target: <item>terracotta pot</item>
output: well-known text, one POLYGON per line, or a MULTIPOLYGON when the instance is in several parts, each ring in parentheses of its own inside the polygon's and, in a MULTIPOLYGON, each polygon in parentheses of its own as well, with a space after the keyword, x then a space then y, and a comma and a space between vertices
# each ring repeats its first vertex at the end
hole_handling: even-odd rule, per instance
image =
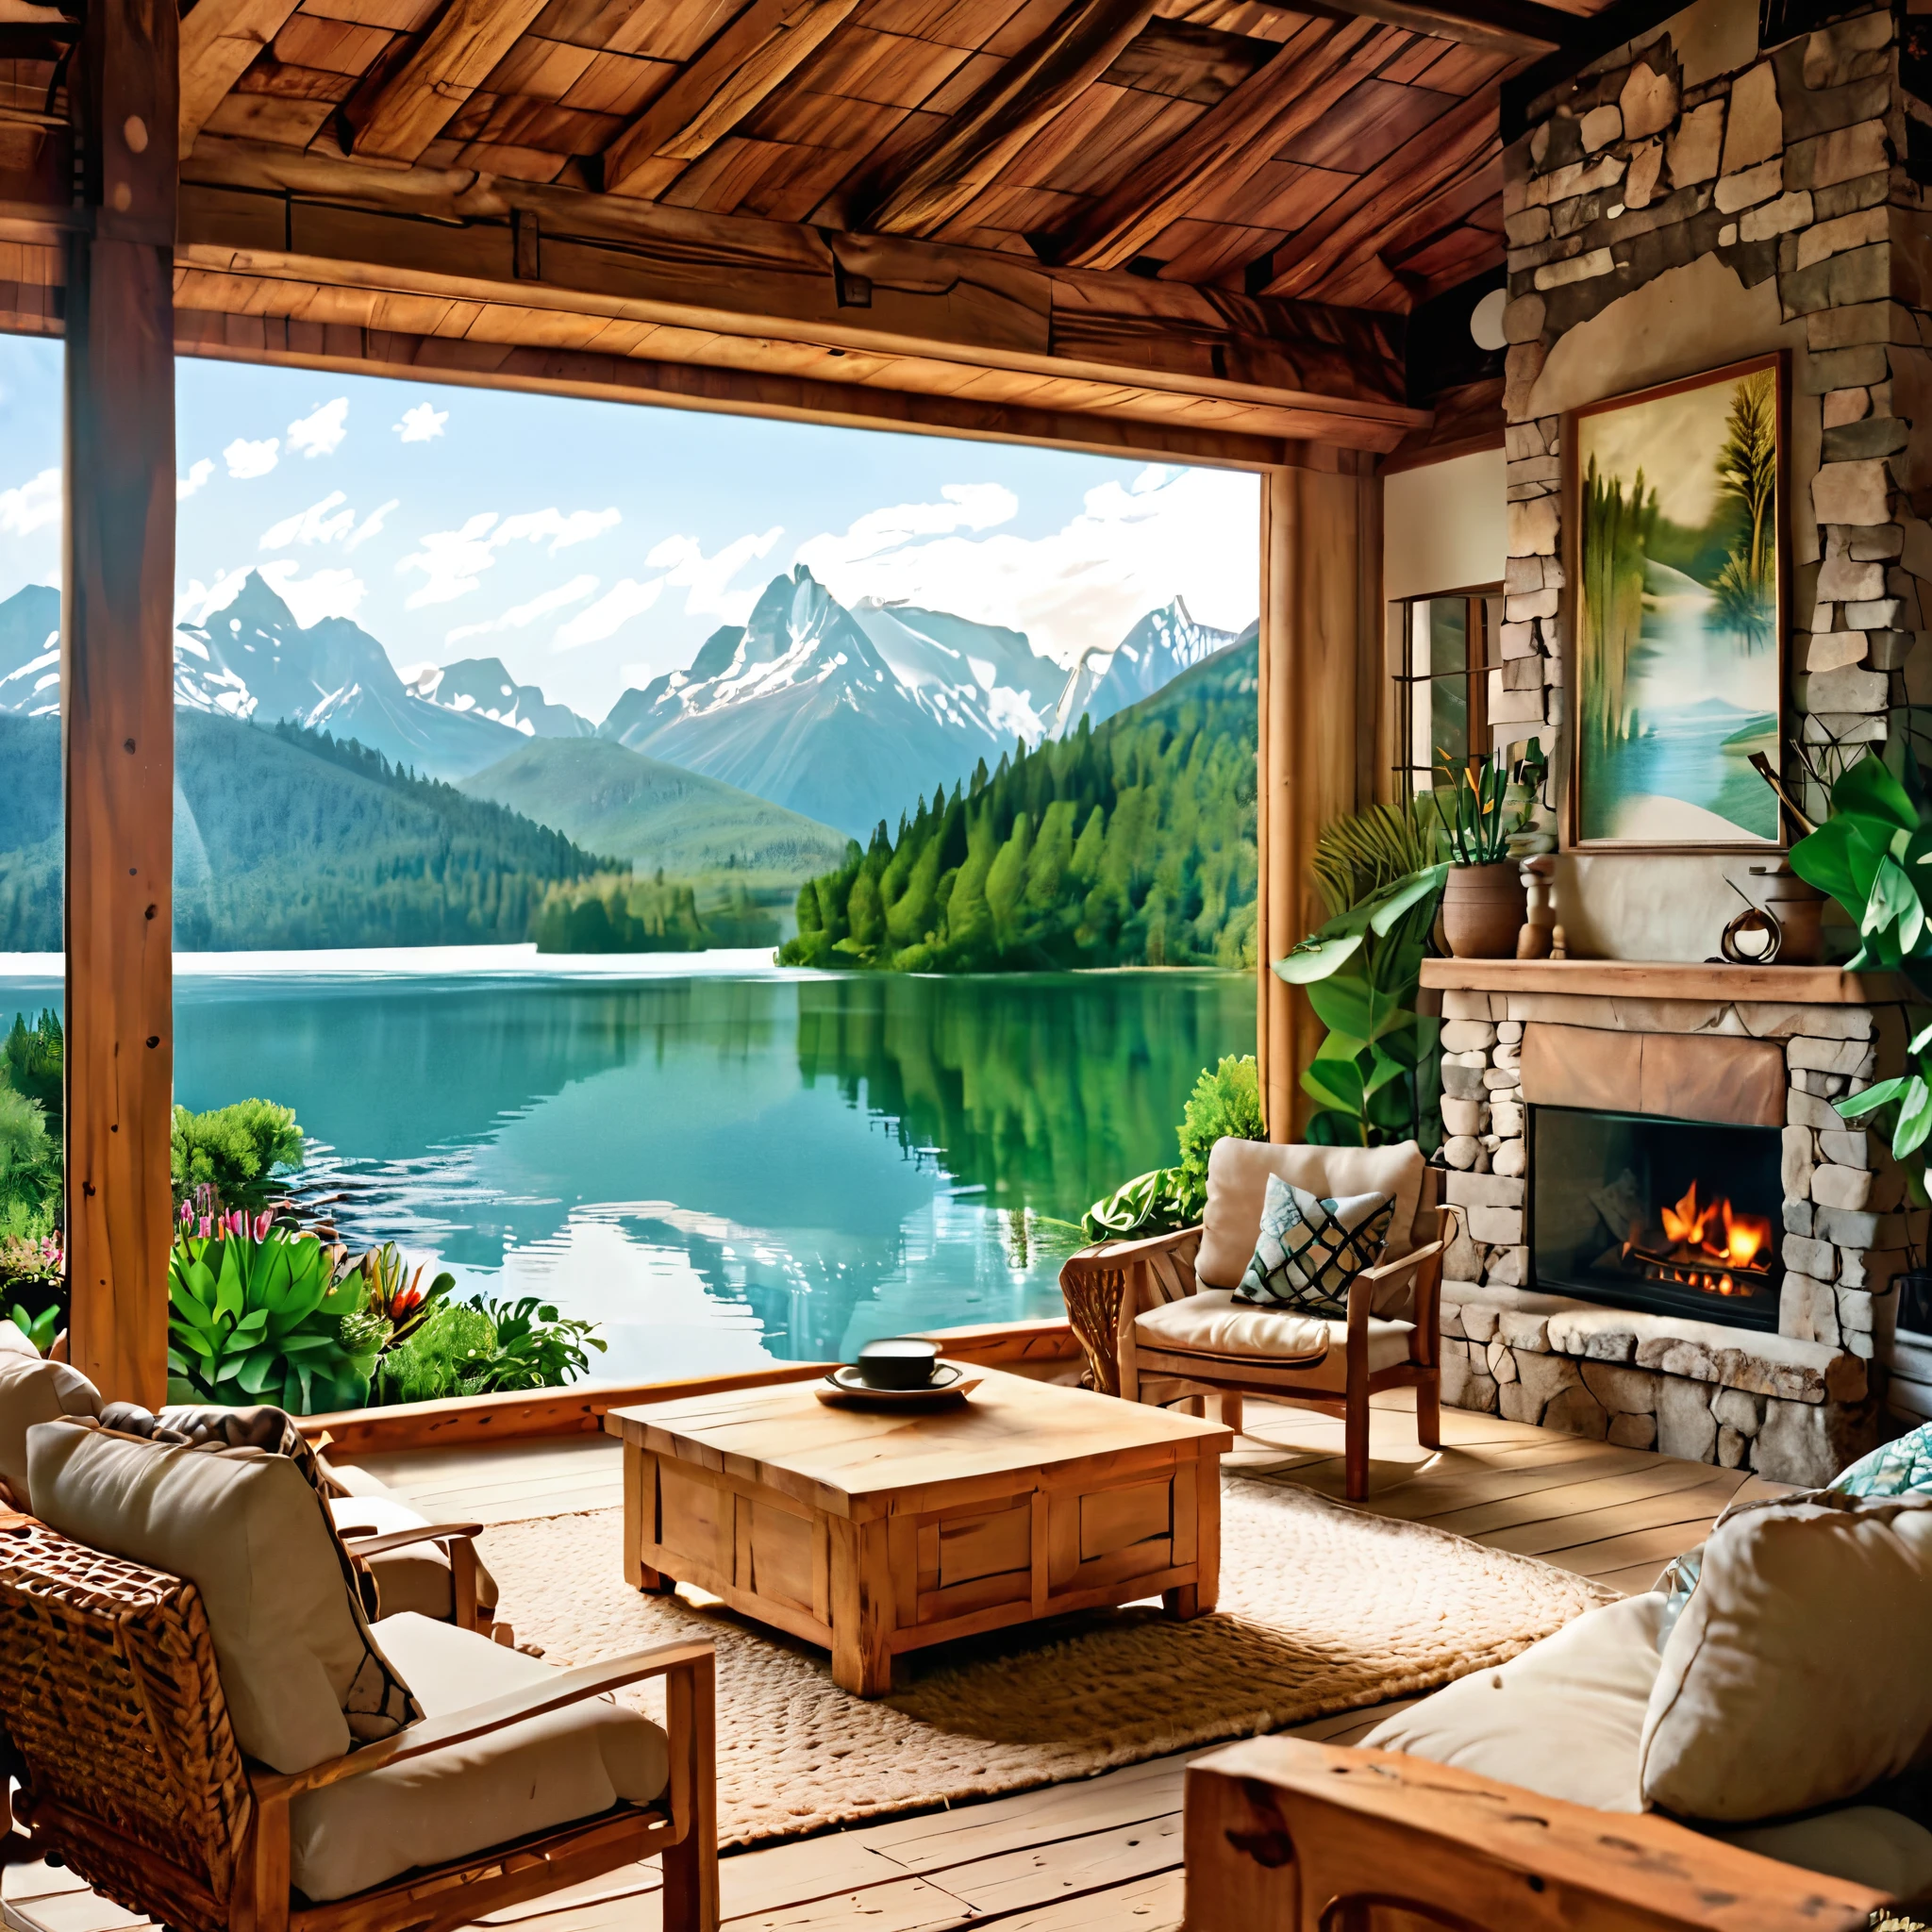
POLYGON ((1441 924, 1450 951, 1457 958, 1503 958, 1515 957, 1519 931, 1525 920, 1526 895, 1517 862, 1503 861, 1480 866, 1453 866, 1448 874, 1441 905, 1441 924))

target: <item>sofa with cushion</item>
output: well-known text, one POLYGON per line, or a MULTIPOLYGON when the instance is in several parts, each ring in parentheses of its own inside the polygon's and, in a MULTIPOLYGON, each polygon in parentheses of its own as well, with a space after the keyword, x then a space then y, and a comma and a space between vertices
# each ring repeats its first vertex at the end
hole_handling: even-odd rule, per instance
MULTIPOLYGON (((1312 1793, 1387 1765, 1383 1808, 1392 1824, 1441 1833, 1429 1792, 1488 1792, 1491 1808, 1469 1813, 1481 1850, 1481 1818, 1545 1816, 1547 1799, 1616 1857, 1636 1845, 1651 1867, 1696 1874, 1717 1856, 1702 1846, 1753 1854, 1799 1874, 1785 1886, 1807 1925, 1837 1924, 1816 1900, 1830 1896, 1932 1903, 1932 1673, 1923 1661, 1923 1633, 1932 1625, 1932 1426, 1861 1459, 1828 1488, 1734 1505, 1700 1548, 1670 1565, 1654 1590, 1588 1612, 1505 1664, 1465 1676, 1383 1721, 1354 1752, 1333 1752, 1323 1765, 1283 1741, 1277 1768, 1287 1786, 1312 1793), (1454 1771, 1454 1784, 1432 1782, 1429 1766, 1454 1771)), ((1227 1776, 1253 1778, 1263 1758, 1251 1752, 1227 1776)), ((1738 1924, 1784 1924, 1769 1905, 1738 1924)), ((1217 1932, 1215 1914, 1191 1911, 1190 1925, 1217 1932)))
POLYGON ((35 1513, 0 1517, 0 1717, 22 1787, 14 1804, 38 1855, 60 1857, 106 1896, 182 1932, 281 1932, 284 1926, 451 1927, 660 1851, 665 1854, 666 1925, 704 1932, 716 1924, 710 1647, 687 1643, 561 1672, 480 1635, 411 1612, 369 1619, 357 1576, 314 1485, 294 1457, 220 1441, 171 1442, 117 1431, 83 1415, 29 1425, 25 1471, 35 1513), (669 1724, 662 1727, 612 1698, 616 1690, 653 1675, 667 1678, 669 1724))
POLYGON ((1342 1415, 1347 1496, 1357 1501, 1367 1495, 1370 1397, 1390 1388, 1414 1388, 1419 1441, 1427 1447, 1440 1445, 1438 1302, 1442 1257, 1457 1210, 1439 1202, 1440 1177, 1413 1141, 1384 1149, 1283 1145, 1229 1138, 1217 1141, 1209 1157, 1205 1212, 1200 1225, 1147 1239, 1106 1241, 1080 1251, 1062 1268, 1062 1290, 1095 1386, 1128 1400, 1162 1402, 1216 1395, 1224 1424, 1239 1430, 1242 1394, 1254 1393, 1342 1415), (1312 1224, 1325 1217, 1341 1237, 1327 1242, 1312 1224))

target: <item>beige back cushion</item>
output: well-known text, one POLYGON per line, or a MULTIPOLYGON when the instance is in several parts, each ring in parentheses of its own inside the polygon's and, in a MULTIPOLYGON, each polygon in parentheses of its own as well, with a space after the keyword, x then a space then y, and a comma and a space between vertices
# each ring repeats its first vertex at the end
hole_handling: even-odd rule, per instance
POLYGON ((354 1739, 391 1734, 410 1713, 409 1694, 371 1641, 318 1497, 291 1460, 258 1450, 158 1444, 69 1423, 49 1423, 29 1429, 28 1462, 38 1514, 59 1532, 99 1550, 193 1580, 204 1600, 230 1721, 242 1752, 282 1773, 297 1772, 348 1751, 354 1739))
POLYGON ((22 1350, 0 1345, 0 1478, 24 1512, 35 1513, 28 1478, 26 1435, 29 1426, 67 1416, 100 1416, 102 1405, 98 1392, 85 1374, 66 1364, 42 1359, 11 1320, 0 1314, 0 1341, 9 1334, 21 1338, 22 1350))
MULTIPOLYGON (((1380 1192, 1395 1204, 1385 1257, 1396 1259, 1416 1245, 1415 1225, 1424 1177, 1424 1160, 1419 1145, 1412 1141, 1383 1148, 1339 1148, 1265 1143, 1228 1137, 1217 1141, 1210 1153, 1202 1241, 1194 1267, 1203 1287, 1238 1288, 1257 1244, 1268 1177, 1273 1174, 1321 1198, 1380 1192)), ((1408 1284, 1400 1281, 1386 1289, 1390 1307, 1378 1296, 1375 1312, 1385 1315, 1408 1298, 1408 1284)))
POLYGON ((1916 1638, 1932 1621, 1932 1499, 1833 1497, 1755 1507, 1723 1521, 1705 1545, 1700 1580, 1668 1638, 1647 1707, 1641 1746, 1640 1779, 1645 1803, 1693 1819, 1740 1824, 1792 1814, 1848 1798, 1932 1757, 1932 1674, 1911 1663, 1916 1638))

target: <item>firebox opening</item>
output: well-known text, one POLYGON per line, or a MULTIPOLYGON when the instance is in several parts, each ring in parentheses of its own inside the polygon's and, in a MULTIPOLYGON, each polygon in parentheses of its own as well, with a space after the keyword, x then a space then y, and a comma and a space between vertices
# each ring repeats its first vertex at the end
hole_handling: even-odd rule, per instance
POLYGON ((1782 1233, 1781 1141, 1777 1130, 1536 1105, 1529 1109, 1531 1190, 1528 1235, 1537 1288, 1634 1308, 1743 1327, 1775 1330, 1778 1319, 1782 1233))

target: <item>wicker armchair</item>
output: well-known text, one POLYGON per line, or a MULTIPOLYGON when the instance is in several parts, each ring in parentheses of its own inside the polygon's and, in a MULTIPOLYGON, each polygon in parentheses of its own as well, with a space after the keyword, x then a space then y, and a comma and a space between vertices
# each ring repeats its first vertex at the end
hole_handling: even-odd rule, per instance
POLYGON ((1177 1343, 1142 1324, 1140 1318, 1198 1293, 1195 1267, 1205 1229, 1199 1225, 1147 1239, 1100 1242, 1069 1257, 1059 1277, 1070 1321, 1088 1358, 1087 1378, 1095 1389, 1133 1401, 1163 1403, 1190 1398, 1199 1412, 1208 1394, 1217 1395, 1224 1425, 1240 1432, 1243 1394, 1263 1395, 1343 1417, 1345 1490, 1350 1500, 1363 1500, 1368 1490, 1370 1397, 1388 1389, 1414 1387, 1419 1442, 1440 1447, 1440 1292, 1442 1255, 1451 1241, 1458 1209, 1440 1202, 1441 1171, 1425 1167, 1409 1252, 1357 1275, 1349 1288, 1347 1321, 1329 1323, 1327 1343, 1296 1354, 1223 1353, 1177 1343), (1407 1321, 1378 1319, 1375 1300, 1407 1279, 1412 1282, 1407 1321))
MULTIPOLYGON (((106 1897, 177 1932, 441 1932, 662 1852, 665 1926, 680 1932, 714 1932, 718 1920, 713 1751, 713 1654, 709 1644, 678 1643, 551 1675, 548 1681, 415 1724, 391 1736, 289 1776, 243 1759, 230 1726, 206 1613, 193 1583, 92 1550, 17 1512, 0 1511, 0 1738, 10 1746, 21 1789, 13 1807, 27 1829, 25 1855, 60 1859, 106 1897), (656 1675, 668 1680, 670 1787, 654 1806, 625 1805, 318 1906, 291 1891, 291 1803, 303 1793, 451 1747, 656 1675)), ((2 1841, 20 1854, 18 1832, 2 1841)))

